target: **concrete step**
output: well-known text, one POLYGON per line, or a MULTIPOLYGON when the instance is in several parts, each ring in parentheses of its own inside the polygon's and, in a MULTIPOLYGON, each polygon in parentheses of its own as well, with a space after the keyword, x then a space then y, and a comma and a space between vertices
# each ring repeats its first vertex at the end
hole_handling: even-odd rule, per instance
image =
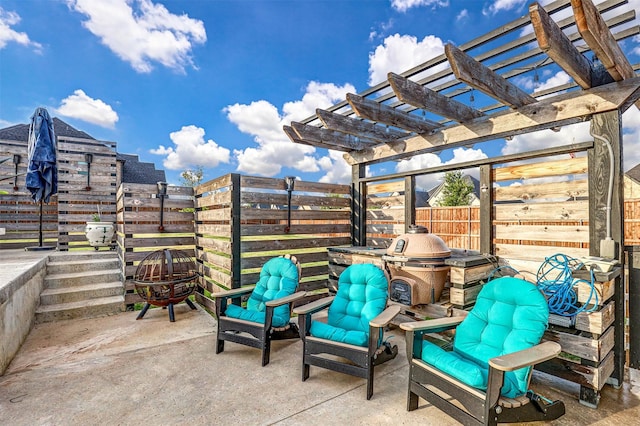
POLYGON ((122 280, 122 272, 118 269, 111 269, 109 270, 87 271, 47 275, 44 280, 45 282, 45 288, 49 289, 66 287, 81 286, 93 283, 102 283, 120 281, 122 280))
POLYGON ((49 257, 49 262, 57 262, 68 261, 68 262, 84 260, 101 259, 118 259, 118 254, 114 251, 97 251, 92 251, 54 252, 49 257))
POLYGON ((49 305, 42 305, 37 308, 35 320, 36 324, 61 320, 80 318, 90 318, 114 314, 124 311, 124 296, 120 295, 80 301, 49 305))
POLYGON ((105 297, 116 296, 124 294, 124 285, 120 282, 108 282, 106 283, 94 283, 72 287, 52 288, 45 289, 40 296, 40 305, 48 305, 66 303, 105 297))
POLYGON ((118 269, 120 266, 120 260, 116 257, 114 258, 97 258, 82 260, 63 260, 49 261, 47 264, 47 274, 52 275, 77 272, 118 269))

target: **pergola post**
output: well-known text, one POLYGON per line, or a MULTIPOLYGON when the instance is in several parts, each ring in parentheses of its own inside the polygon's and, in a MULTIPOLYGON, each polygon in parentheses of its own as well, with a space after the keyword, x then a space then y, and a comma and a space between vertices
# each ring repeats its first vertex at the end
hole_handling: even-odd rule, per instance
POLYGON ((406 176, 404 180, 405 181, 404 198, 405 205, 404 206, 404 217, 405 233, 408 232, 410 225, 415 224, 416 220, 416 208, 415 185, 415 176, 411 175, 412 176, 406 176))
POLYGON ((351 238, 353 246, 366 246, 366 183, 360 180, 366 176, 366 168, 365 164, 361 163, 352 166, 351 210, 351 238))
MULTIPOLYGON (((231 174, 231 266, 231 284, 232 288, 237 288, 241 287, 241 234, 241 175, 233 173, 235 174, 231 174)), ((239 298, 233 302, 240 304, 239 298)))
MULTIPOLYGON (((601 251, 601 242, 609 237, 613 240, 615 258, 621 263, 621 275, 615 278, 614 366, 614 371, 608 381, 615 386, 621 386, 624 376, 625 351, 624 340, 625 299, 624 278, 624 239, 623 216, 624 208, 622 164, 622 130, 621 113, 617 110, 592 116, 590 132, 594 137, 594 147, 588 151, 589 189, 589 255, 594 256, 604 256, 608 254, 601 251)), ((630 324, 631 328, 638 325, 630 324)))
POLYGON ((492 164, 487 164, 480 166, 480 252, 484 254, 492 254, 493 228, 493 187, 492 164))

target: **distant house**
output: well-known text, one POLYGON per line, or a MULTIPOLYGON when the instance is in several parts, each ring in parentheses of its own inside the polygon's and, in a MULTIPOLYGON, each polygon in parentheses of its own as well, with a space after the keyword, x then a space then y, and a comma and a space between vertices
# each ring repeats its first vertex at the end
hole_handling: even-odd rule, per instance
MULTIPOLYGON (((445 186, 444 182, 443 182, 437 186, 429 191, 428 190, 429 197, 426 203, 430 206, 435 207, 439 206, 444 196, 443 190, 445 186)), ((474 189, 470 197, 470 201, 469 205, 476 206, 480 205, 479 193, 480 195, 480 182, 476 179, 469 175, 464 175, 463 178, 466 182, 473 184, 474 189)))
POLYGON ((624 199, 636 199, 640 198, 640 163, 625 173, 623 181, 624 187, 624 199))

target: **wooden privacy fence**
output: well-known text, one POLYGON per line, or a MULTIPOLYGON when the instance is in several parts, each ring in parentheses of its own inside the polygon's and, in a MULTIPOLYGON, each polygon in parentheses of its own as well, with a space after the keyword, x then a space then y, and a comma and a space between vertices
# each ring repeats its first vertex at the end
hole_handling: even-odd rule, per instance
POLYGON ((189 187, 167 186, 167 194, 163 199, 159 194, 158 185, 142 184, 128 184, 124 183, 117 190, 117 246, 122 265, 126 291, 125 300, 126 305, 142 301, 135 292, 133 278, 139 263, 148 255, 154 251, 166 248, 181 250, 189 256, 194 256, 194 209, 193 188, 189 187), (160 229, 161 209, 162 208, 162 223, 163 229, 160 229))
MULTIPOLYGON (((92 139, 57 136, 58 148, 58 195, 52 198, 52 203, 43 205, 43 236, 48 245, 57 245, 58 249, 63 251, 71 249, 91 249, 85 237, 84 230, 87 221, 91 221, 93 214, 100 213, 103 221, 115 221, 116 168, 115 143, 92 139)), ((0 158, 12 157, 17 154, 20 160, 17 166, 18 178, 0 181, 0 189, 9 193, 4 195, 0 194, 0 227, 6 228, 6 235, 0 235, 0 248, 19 248, 37 245, 39 229, 39 205, 33 202, 25 185, 28 159, 26 141, 0 141, 0 158)), ((11 160, 0 165, 0 177, 7 176, 15 174, 16 168, 11 160)))
MULTIPOLYGON (((492 246, 495 254, 515 265, 531 267, 543 261, 545 257, 559 252, 575 257, 587 256, 589 252, 589 226, 588 169, 586 156, 556 160, 542 159, 529 164, 506 165, 492 169, 492 178, 495 184, 491 191, 492 201, 492 246)), ((367 184, 367 246, 387 247, 394 236, 405 232, 406 180, 398 179, 387 182, 367 184)), ((479 250, 480 230, 480 206, 461 206, 457 207, 419 207, 415 209, 414 223, 428 227, 429 231, 443 238, 450 247, 475 250, 479 250)), ((631 199, 624 202, 624 235, 625 245, 636 245, 640 243, 640 199, 631 199)), ((604 211, 606 206, 599 206, 604 211)))
POLYGON ((351 203, 350 186, 297 181, 291 194, 290 224, 288 224, 288 195, 285 180, 228 174, 196 187, 196 254, 203 277, 202 286, 212 293, 224 289, 235 288, 257 282, 261 266, 269 259, 281 254, 290 253, 298 258, 302 266, 301 290, 314 290, 327 288, 327 247, 350 244, 350 227, 351 203))
POLYGON ((85 235, 86 222, 91 221, 93 215, 99 213, 102 221, 115 222, 116 202, 116 143, 89 139, 58 136, 58 212, 59 230, 58 246, 59 250, 80 249, 91 249, 85 235))

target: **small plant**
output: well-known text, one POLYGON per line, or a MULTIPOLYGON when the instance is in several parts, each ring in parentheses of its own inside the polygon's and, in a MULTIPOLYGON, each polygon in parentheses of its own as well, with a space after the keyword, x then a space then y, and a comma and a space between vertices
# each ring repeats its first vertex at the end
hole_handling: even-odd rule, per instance
POLYGON ((92 215, 92 220, 95 222, 101 222, 101 217, 99 213, 96 213, 92 215))

